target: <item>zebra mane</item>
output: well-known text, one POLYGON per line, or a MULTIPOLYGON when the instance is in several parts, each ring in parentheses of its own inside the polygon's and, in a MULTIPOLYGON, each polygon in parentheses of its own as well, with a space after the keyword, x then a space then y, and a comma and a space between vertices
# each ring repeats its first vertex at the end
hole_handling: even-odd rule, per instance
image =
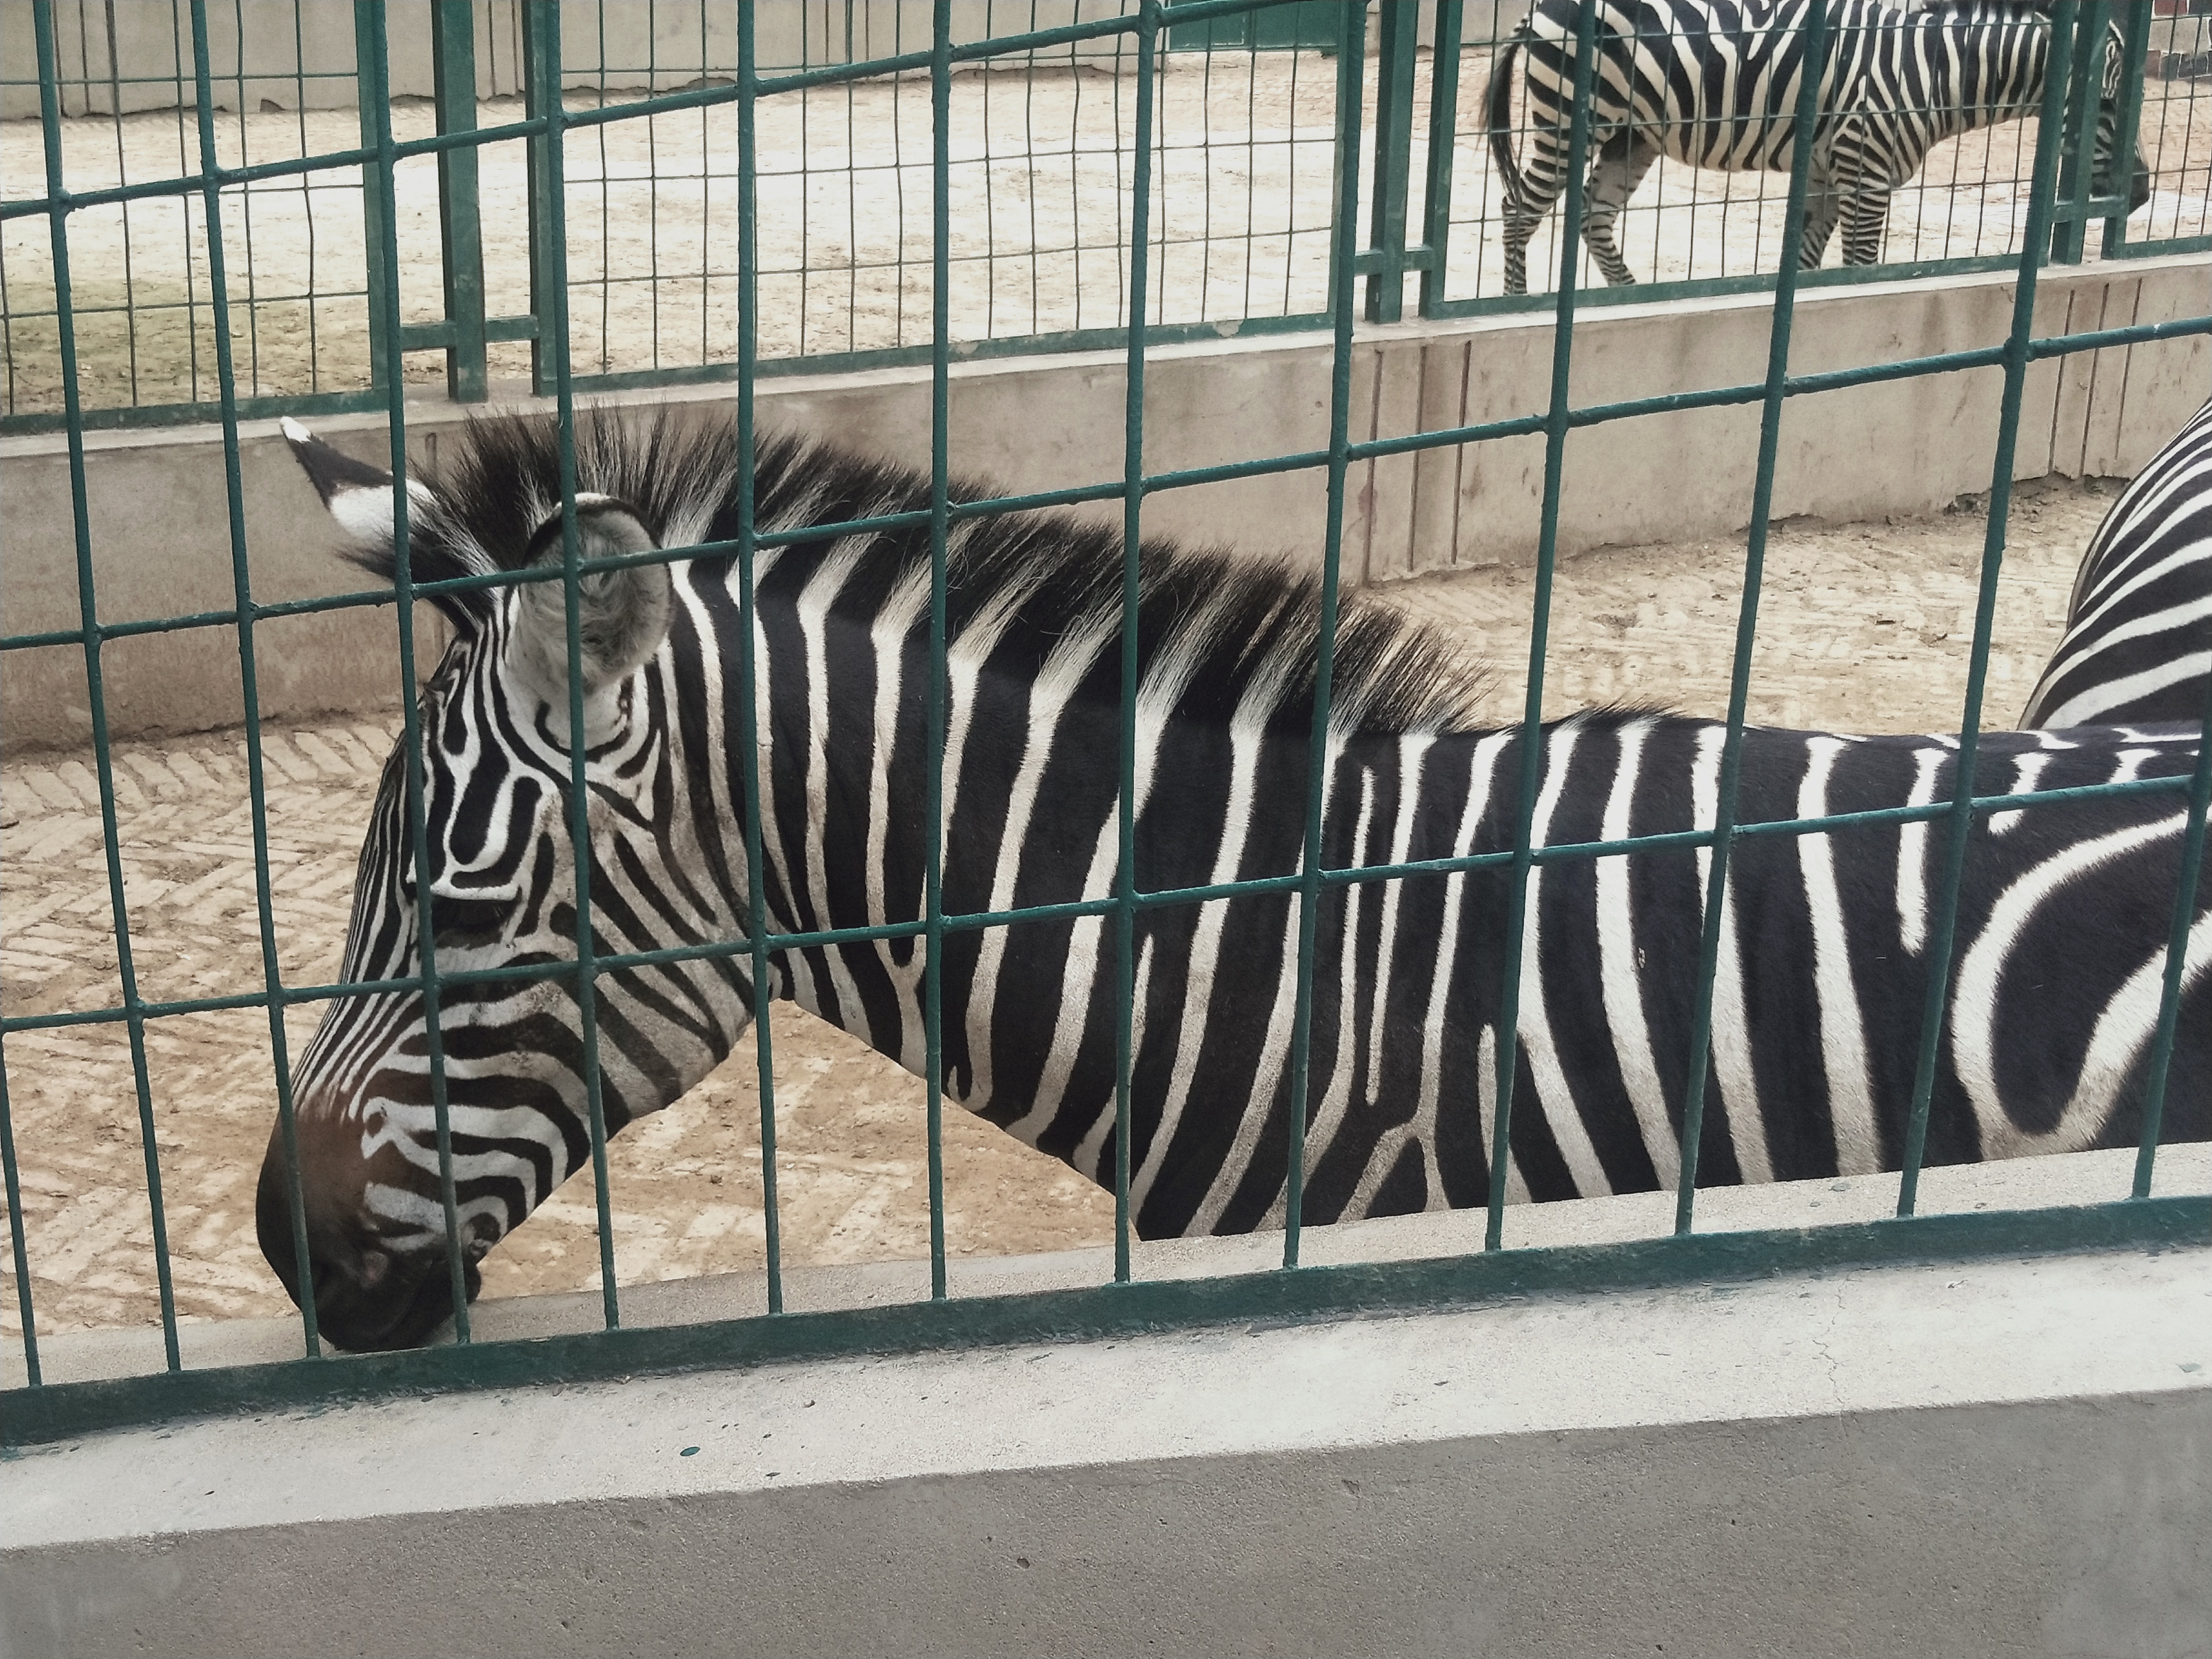
MULTIPOLYGON (((1200 717, 1262 713, 1272 725, 1310 723, 1318 649, 1321 589, 1317 577, 1273 560, 1182 547, 1165 538, 1146 537, 1139 551, 1139 659, 1147 687, 1171 678, 1176 707, 1200 717)), ((1123 543, 1120 531, 1050 509, 955 520, 948 542, 947 637, 956 649, 971 623, 995 659, 1042 664, 1062 641, 1108 633, 1085 689, 1117 698, 1123 543)), ((416 582, 522 568, 533 533, 560 508, 561 472, 557 428, 551 416, 507 415, 475 418, 424 478, 433 500, 419 501, 409 556, 416 582)), ((633 508, 667 547, 730 541, 737 536, 734 426, 727 413, 675 405, 651 412, 579 410, 574 423, 574 489, 614 496, 633 508)), ((1475 730, 1486 679, 1445 635, 1361 593, 1346 593, 1340 603, 1332 675, 1332 723, 1340 732, 1475 730)), ((762 434, 756 441, 755 522, 763 534, 929 509, 927 475, 793 435, 762 434)), ((927 570, 930 537, 926 522, 856 538, 799 541, 760 553, 763 584, 812 567, 835 545, 857 561, 842 592, 881 599, 927 570)), ((470 632, 491 613, 493 590, 445 595, 447 615, 470 632)), ((953 482, 951 499, 971 501, 1000 494, 970 479, 953 482)), ((390 551, 356 556, 389 576, 390 551)))

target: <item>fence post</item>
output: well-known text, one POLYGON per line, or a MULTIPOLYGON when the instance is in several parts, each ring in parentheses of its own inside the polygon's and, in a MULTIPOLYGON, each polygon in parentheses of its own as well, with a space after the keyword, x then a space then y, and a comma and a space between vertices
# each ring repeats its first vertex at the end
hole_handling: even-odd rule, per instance
MULTIPOLYGON (((441 252, 446 321, 450 332, 447 350, 448 395, 456 402, 482 402, 487 396, 485 300, 478 194, 478 151, 471 145, 438 153, 441 252)), ((434 0, 431 14, 433 64, 437 129, 441 135, 474 131, 477 125, 473 8, 470 0, 434 0)))
MULTIPOLYGON (((383 205, 372 167, 363 167, 362 172, 371 386, 381 388, 386 383, 387 365, 392 360, 386 323, 392 313, 387 302, 387 289, 396 275, 386 268, 381 254, 387 244, 383 205)), ((354 13, 356 71, 380 59, 384 49, 381 9, 371 0, 355 0, 354 13)), ((378 114, 365 94, 356 99, 361 147, 365 150, 375 149, 378 114)))
POLYGON ((2051 72, 2061 51, 2071 52, 2071 68, 2062 125, 2058 179, 2051 212, 2055 222, 2050 245, 2051 262, 2076 265, 2083 261, 2087 226, 2094 190, 2095 128, 2103 82, 2103 47, 2109 11, 2107 0, 2089 0, 2078 15, 2079 21, 2071 42, 2052 40, 2045 74, 2051 72))
POLYGON ((1381 0, 1378 39, 1377 102, 1375 120, 1376 143, 1369 258, 1361 266, 1368 278, 1364 314, 1371 323, 1401 320, 1407 256, 1407 200, 1410 191, 1412 127, 1419 12, 1418 0, 1381 0))
POLYGON ((1431 317, 1445 297, 1446 263, 1454 176, 1463 17, 1463 0, 1437 0, 1432 60, 1430 125, 1421 246, 1407 252, 1406 266, 1420 270, 1419 315, 1431 317))
MULTIPOLYGON (((2139 129, 2144 100, 2147 57, 2154 18, 2154 0, 2129 0, 2124 27, 2125 41, 2118 119, 2118 147, 2114 156, 2112 182, 2116 193, 2126 198, 2130 191, 2133 167, 2138 155, 2139 129)), ((2124 210, 2104 220, 2100 253, 2106 258, 2117 253, 2127 243, 2127 210, 2124 210)))
MULTIPOLYGON (((532 374, 535 395, 553 396, 556 372, 546 354, 556 343, 548 340, 545 323, 552 310, 554 270, 546 240, 553 218, 550 208, 554 147, 562 140, 557 121, 526 140, 528 159, 531 313, 538 325, 532 339, 532 374)), ((557 115, 561 108, 560 17, 556 0, 524 0, 521 7, 523 73, 526 116, 532 119, 557 115)), ((563 340, 556 349, 567 349, 563 340)))

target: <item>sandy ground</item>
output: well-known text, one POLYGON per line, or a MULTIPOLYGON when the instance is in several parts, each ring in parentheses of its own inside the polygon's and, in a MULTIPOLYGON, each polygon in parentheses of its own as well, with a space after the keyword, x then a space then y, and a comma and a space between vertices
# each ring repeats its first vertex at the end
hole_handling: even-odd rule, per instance
MULTIPOLYGON (((1977 505, 1950 514, 1882 524, 1784 523, 1771 545, 1751 712, 1754 720, 1869 731, 1956 729, 1984 533, 1977 505)), ((120 1024, 20 1031, 6 1042, 5 1063, 39 1321, 46 1330, 145 1323, 158 1309, 131 1044, 120 1024)), ((264 986, 242 740, 233 733, 117 750, 115 795, 137 991, 146 1000, 257 993, 264 986)), ((281 1311, 285 1304, 253 1242, 252 1188, 275 1109, 266 1015, 251 1009, 155 1019, 145 1026, 145 1061, 180 1313, 197 1319, 281 1311)), ((785 1258, 824 1263, 914 1256, 927 1252, 924 1103, 915 1081, 839 1033, 787 1006, 774 1022, 785 1258)), ((1604 550, 1571 562, 1557 582, 1547 712, 1665 691, 1676 708, 1723 713, 1740 588, 1741 544, 1717 543, 1604 550)), ((96 783, 89 756, 45 756, 0 771, 0 1006, 9 1014, 97 1009, 121 1002, 96 783)), ((764 1241, 755 1074, 750 1043, 682 1103, 615 1140, 611 1158, 618 1275, 627 1283, 757 1266, 764 1241)), ((279 971, 294 986, 335 978, 361 830, 391 726, 270 729, 266 743, 274 933, 279 971)), ((945 1187, 951 1249, 1004 1254, 1094 1243, 1110 1237, 1111 1200, 1066 1170, 948 1105, 945 1187)), ((2108 502, 2112 487, 2047 481, 2017 495, 1996 623, 1988 723, 2009 724, 2057 638, 2079 553, 2108 502)), ((1528 571, 1472 570, 1382 589, 1383 599, 1436 620, 1498 669, 1493 706, 1501 721, 1518 714, 1531 584, 1528 571)), ((591 1287, 598 1274, 589 1178, 574 1180, 485 1262, 488 1295, 591 1287)), ((0 1272, 0 1327, 16 1320, 13 1280, 0 1272)), ((301 1009, 287 1031, 295 1054, 315 1017, 301 1009)))
MULTIPOLYGON (((1133 78, 1107 68, 1037 65, 955 76, 950 128, 951 329, 963 342, 1113 325, 1126 316, 1134 119, 1133 78)), ((1158 78, 1150 315, 1178 323, 1312 313, 1325 307, 1334 142, 1334 64, 1310 53, 1170 55, 1158 78)), ((908 76, 766 98, 759 111, 760 349, 769 357, 926 344, 932 320, 932 133, 927 82, 908 76)), ((733 361, 737 338, 738 167, 735 110, 722 107, 576 130, 566 145, 570 333, 578 372, 637 371, 733 361)), ((224 191, 221 235, 240 387, 248 396, 355 389, 369 383, 361 171, 337 168, 224 191)), ((204 202, 176 197, 76 211, 68 224, 82 385, 88 407, 215 397, 216 354, 204 202)), ((1786 174, 1719 174, 1662 164, 1645 181, 1619 229, 1627 258, 1643 279, 1736 276, 1771 269, 1778 250, 1786 174)), ((1942 145, 1893 204, 1887 257, 1896 260, 2005 252, 2017 248, 2034 137, 2030 121, 1942 145)), ((0 229, 0 376, 8 411, 60 408, 61 383, 49 224, 25 218, 0 229)), ((2148 87, 2142 148, 2157 178, 2154 201, 2130 225, 2136 238, 2201 233, 2212 185, 2212 91, 2162 80, 2148 87)), ((1445 293, 1455 300, 1500 292, 1496 178, 1480 128, 1487 49, 1463 57, 1445 293)), ((74 191, 184 174, 198 166, 197 128, 171 112, 63 123, 64 179, 74 191)), ((484 273, 493 316, 527 312, 528 194, 522 145, 508 142, 480 151, 484 273)), ((401 313, 410 323, 443 317, 435 165, 422 158, 400 165, 395 179, 401 313)), ((234 165, 329 154, 359 143, 356 113, 270 108, 214 120, 219 155, 234 165)), ((44 195, 43 136, 35 121, 0 123, 0 194, 44 195)), ((1557 270, 1555 212, 1530 250, 1538 289, 1557 270)), ((428 105, 404 100, 392 112, 402 141, 434 130, 428 105)), ((1426 155, 1430 60, 1415 77, 1414 154, 1426 155)), ((527 346, 492 346, 495 377, 527 374, 527 346)), ((442 353, 410 356, 409 380, 440 380, 442 353)), ((482 106, 485 125, 520 118, 511 98, 482 106)))

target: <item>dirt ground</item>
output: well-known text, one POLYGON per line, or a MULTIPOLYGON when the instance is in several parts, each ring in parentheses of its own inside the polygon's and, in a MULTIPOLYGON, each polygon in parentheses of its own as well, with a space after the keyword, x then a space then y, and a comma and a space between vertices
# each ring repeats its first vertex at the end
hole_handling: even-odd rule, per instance
MULTIPOLYGON (((1956 729, 1984 533, 1978 507, 1881 524, 1784 523, 1770 546, 1752 719, 1865 732, 1956 729)), ((46 1331, 146 1323, 158 1310, 131 1042, 112 1024, 19 1032, 6 1041, 5 1069, 39 1321, 46 1331)), ((233 732, 116 751, 118 824, 136 989, 145 1000, 254 994, 263 984, 243 740, 233 732)), ((286 1305, 254 1243, 252 1188, 275 1110, 267 1017, 252 1008, 149 1021, 143 1046, 179 1313, 194 1319, 281 1312, 286 1305)), ((786 1006, 774 1020, 785 1260, 830 1263, 916 1256, 927 1248, 923 1099, 915 1079, 836 1031, 786 1006)), ((1687 712, 1723 713, 1736 618, 1741 545, 1716 543, 1607 550, 1569 562, 1557 580, 1547 711, 1658 695, 1687 712)), ((0 1005, 9 1015, 118 1006, 121 999, 93 757, 45 755, 0 771, 0 1005)), ((630 1283, 758 1266, 764 1240, 755 1073, 750 1042, 690 1097, 614 1141, 611 1157, 617 1273, 630 1283)), ((265 744, 274 930, 279 972, 294 986, 335 978, 366 808, 392 726, 270 728, 265 744)), ((1096 1243, 1110 1237, 1111 1200, 1066 1170, 948 1105, 945 1186, 950 1247, 956 1254, 1021 1252, 1096 1243)), ((1988 724, 2009 725, 2057 638, 2078 557, 2113 488, 2047 480, 2016 495, 1991 655, 1988 724)), ((1475 570, 1381 589, 1381 598, 1444 625, 1498 670, 1493 706, 1501 721, 1518 714, 1531 580, 1527 571, 1475 570)), ((486 1261, 487 1295, 585 1288, 598 1283, 589 1178, 580 1176, 486 1261)), ((0 1327, 15 1328, 13 1279, 0 1272, 0 1327)), ((315 1018, 301 1009, 287 1030, 295 1055, 315 1018)))
MULTIPOLYGON (((1132 76, 1037 64, 956 76, 950 125, 951 330, 963 342, 1114 325, 1126 314, 1135 115, 1132 76)), ((1170 54, 1158 79, 1149 311, 1164 323, 1306 314, 1325 308, 1333 184, 1334 64, 1310 53, 1170 54)), ((760 349, 764 358, 915 345, 931 337, 933 145, 927 81, 912 76, 770 96, 759 104, 760 349)), ((733 361, 737 347, 737 116, 727 106, 575 130, 565 153, 571 358, 579 373, 630 372, 733 361)), ((343 167, 225 191, 222 240, 240 392, 271 396, 356 389, 369 384, 361 170, 343 167)), ((67 221, 82 388, 88 408, 216 396, 208 240, 199 198, 151 198, 75 211, 67 221)), ((1771 269, 1779 245, 1786 174, 1706 173, 1662 162, 1644 182, 1619 228, 1626 258, 1643 280, 1735 276, 1771 269)), ((2012 252, 2023 226, 2035 124, 2022 121, 1940 146, 1893 203, 1886 257, 1899 260, 2012 252)), ((0 407, 20 413, 62 406, 49 224, 25 218, 0 228, 0 407)), ((2212 98, 2185 80, 2148 84, 2141 147, 2156 177, 2154 200, 2130 225, 2136 239, 2201 233, 2212 187, 2212 98)), ((1498 185, 1480 126, 1488 50, 1462 58, 1445 289, 1452 300, 1499 293, 1498 185)), ((190 173, 199 152, 191 117, 162 112, 62 123, 64 179, 76 191, 190 173)), ((528 194, 522 144, 510 142, 478 151, 487 307, 495 317, 528 311, 528 194)), ((444 316, 435 162, 418 157, 397 168, 395 228, 404 321, 444 316)), ((217 151, 229 165, 298 159, 356 147, 356 114, 270 107, 215 118, 217 151)), ((38 123, 0 123, 0 195, 43 196, 46 157, 38 123)), ((433 110, 418 99, 393 106, 393 132, 403 142, 432 132, 433 110)), ((1535 287, 1557 270, 1555 211, 1530 249, 1535 287)), ((1417 65, 1413 143, 1426 155, 1431 62, 1417 65)), ((495 379, 527 374, 527 346, 491 347, 495 379)), ((441 352, 408 357, 410 381, 442 378, 441 352)), ((520 118, 519 100, 486 101, 483 125, 520 118)))

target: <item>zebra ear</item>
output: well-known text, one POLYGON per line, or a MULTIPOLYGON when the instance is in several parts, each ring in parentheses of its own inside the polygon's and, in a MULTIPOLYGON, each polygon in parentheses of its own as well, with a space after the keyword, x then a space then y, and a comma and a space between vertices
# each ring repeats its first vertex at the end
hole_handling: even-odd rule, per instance
MULTIPOLYGON (((287 416, 280 424, 294 455, 338 525, 374 557, 391 558, 394 521, 392 476, 386 471, 355 459, 314 436, 302 423, 287 416)), ((429 507, 436 499, 420 481, 408 480, 410 510, 429 507)))
MULTIPOLYGON (((663 563, 581 574, 578 581, 579 646, 586 700, 619 684, 653 654, 666 635, 672 601, 672 577, 663 563)), ((560 715, 568 707, 569 660, 565 587, 560 581, 540 581, 517 587, 515 623, 507 648, 509 667, 560 715)), ((585 562, 655 550, 659 541, 633 509, 608 496, 579 493, 575 507, 579 557, 585 562)), ((525 563, 536 568, 561 566, 564 555, 562 520, 557 513, 538 527, 529 544, 525 563)))

